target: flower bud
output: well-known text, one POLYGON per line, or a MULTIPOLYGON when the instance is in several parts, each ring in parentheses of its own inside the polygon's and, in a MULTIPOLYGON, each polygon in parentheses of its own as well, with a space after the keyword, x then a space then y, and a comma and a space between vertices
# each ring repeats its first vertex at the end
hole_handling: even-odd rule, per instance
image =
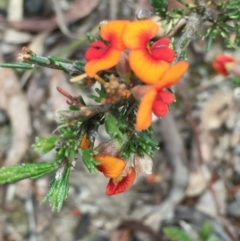
POLYGON ((110 141, 100 143, 95 149, 100 155, 107 156, 117 156, 119 154, 121 146, 114 140, 110 140, 110 141))

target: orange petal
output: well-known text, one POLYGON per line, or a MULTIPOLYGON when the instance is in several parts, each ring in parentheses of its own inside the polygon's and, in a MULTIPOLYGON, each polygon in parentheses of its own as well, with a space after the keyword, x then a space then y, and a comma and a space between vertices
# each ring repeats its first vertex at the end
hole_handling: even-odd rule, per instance
POLYGON ((132 167, 130 167, 126 175, 126 176, 114 179, 110 179, 108 184, 107 185, 106 190, 106 194, 109 195, 115 195, 123 192, 127 190, 133 183, 136 177, 136 172, 134 168, 132 167))
POLYGON ((85 133, 82 139, 80 144, 80 148, 85 149, 89 149, 91 143, 89 139, 87 138, 87 134, 85 133))
POLYGON ((132 69, 136 76, 144 82, 148 84, 153 84, 170 68, 170 64, 164 61, 154 59, 147 51, 139 50, 134 50, 130 52, 129 57, 129 61, 131 69, 132 69))
POLYGON ((122 50, 125 48, 124 44, 122 40, 122 36, 125 25, 131 21, 123 20, 114 20, 116 21, 111 21, 106 24, 102 25, 100 29, 100 36, 105 40, 109 42, 110 42, 110 47, 113 48, 120 50, 122 50))
POLYGON ((157 90, 154 88, 152 88, 146 93, 141 101, 139 106, 138 109, 136 121, 136 129, 139 131, 149 128, 150 124, 151 126, 152 118, 152 106, 157 95, 157 90))
POLYGON ((159 28, 157 24, 151 20, 141 20, 139 21, 131 22, 127 24, 126 24, 123 35, 123 41, 126 47, 130 49, 138 49, 147 48, 148 41, 155 36, 158 31, 158 27, 159 28))
POLYGON ((165 72, 163 76, 159 79, 155 85, 157 89, 160 89, 172 86, 174 84, 179 81, 179 80, 181 77, 186 71, 188 67, 188 63, 184 61, 180 62, 178 62, 178 63, 170 67, 167 72, 165 72))
POLYGON ((113 49, 109 49, 106 53, 102 58, 92 60, 85 64, 85 71, 89 77, 93 78, 97 73, 97 72, 101 70, 105 70, 110 68, 116 65, 120 59, 121 51, 120 51, 113 49))
POLYGON ((100 162, 100 165, 95 166, 97 167, 99 171, 103 172, 103 173, 106 177, 113 178, 118 177, 123 171, 126 165, 126 163, 122 160, 118 158, 111 156, 94 155, 94 158, 100 162))

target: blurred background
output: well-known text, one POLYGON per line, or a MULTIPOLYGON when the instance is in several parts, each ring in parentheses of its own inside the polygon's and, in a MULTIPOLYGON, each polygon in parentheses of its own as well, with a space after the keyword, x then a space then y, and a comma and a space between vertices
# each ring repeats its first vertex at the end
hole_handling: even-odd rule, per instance
MULTIPOLYGON (((211 64, 215 56, 225 50, 221 40, 214 41, 210 51, 206 52, 206 42, 198 39, 191 43, 188 50, 190 69, 176 88, 176 101, 170 114, 161 120, 154 121, 155 138, 159 143, 160 150, 155 154, 153 175, 139 175, 132 188, 119 196, 109 197, 105 195, 105 187, 108 180, 102 175, 90 175, 80 160, 71 174, 70 194, 61 211, 53 212, 48 203, 40 203, 48 191, 51 175, 35 181, 28 179, 9 185, 0 186, 0 241, 75 241, 79 240, 100 241, 127 241, 170 240, 164 233, 164 227, 178 227, 193 240, 209 241, 211 240, 236 241, 240 239, 240 88, 227 79, 216 74, 212 69, 211 64), (209 235, 200 235, 201 230, 209 235)), ((93 33, 97 32, 99 21, 115 19, 128 19, 133 20, 137 9, 152 9, 148 0, 0 0, 0 62, 17 63, 22 47, 26 46, 38 55, 45 56, 54 55, 60 57, 84 61, 84 53, 89 44, 85 36, 89 32, 93 33)), ((76 96, 83 92, 78 84, 70 84, 69 77, 61 71, 47 68, 36 68, 32 70, 17 70, 0 68, 0 166, 18 164, 24 162, 32 162, 52 160, 55 155, 51 152, 42 156, 31 148, 36 136, 48 136, 56 128, 55 115, 57 111, 67 109, 66 99, 56 91, 57 86, 76 96)), ((169 0, 169 8, 182 7, 176 0, 169 0)), ((183 234, 174 239, 178 241, 188 240, 183 234)), ((175 32, 175 42, 180 35, 180 27, 175 32)), ((239 58, 240 48, 231 54, 239 58)), ((164 35, 160 29, 159 37, 164 35)), ((159 18, 154 16, 155 21, 159 18)))

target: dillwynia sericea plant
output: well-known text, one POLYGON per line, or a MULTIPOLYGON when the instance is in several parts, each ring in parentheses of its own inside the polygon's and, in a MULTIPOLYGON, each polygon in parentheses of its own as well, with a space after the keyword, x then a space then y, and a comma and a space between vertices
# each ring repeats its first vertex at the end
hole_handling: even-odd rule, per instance
MULTIPOLYGON (((156 39, 156 35, 159 29, 159 25, 145 16, 136 21, 116 20, 100 23, 98 36, 88 36, 90 44, 85 53, 86 62, 74 61, 53 57, 43 57, 37 56, 30 50, 25 47, 20 57, 21 63, 13 65, 9 64, 0 64, 4 67, 12 67, 26 69, 35 67, 31 64, 60 69, 74 77, 70 80, 96 90, 96 95, 87 95, 96 104, 88 105, 82 96, 74 96, 58 87, 58 91, 66 98, 69 108, 57 113, 58 128, 53 134, 46 138, 38 137, 34 146, 35 150, 45 153, 55 149, 55 159, 50 162, 27 163, 0 168, 0 184, 12 182, 27 178, 35 179, 52 172, 56 173, 50 184, 50 189, 44 200, 48 200, 53 209, 60 210, 64 201, 68 196, 70 175, 79 156, 90 173, 100 172, 109 179, 106 189, 106 195, 116 195, 126 191, 133 183, 139 173, 151 173, 153 152, 159 148, 154 140, 151 124, 153 114, 158 117, 163 117, 169 112, 169 107, 176 99, 170 88, 178 82, 189 66, 186 61, 178 61, 180 57, 185 56, 186 47, 193 38, 197 36, 198 26, 205 21, 212 22, 204 33, 198 33, 199 37, 207 39, 207 48, 210 48, 212 41, 219 33, 230 47, 240 40, 238 29, 238 24, 234 19, 240 17, 240 11, 235 11, 239 0, 223 1, 217 2, 215 8, 199 5, 197 0, 195 5, 184 4, 185 8, 168 10, 166 0, 151 0, 155 11, 161 15, 161 19, 169 23, 174 23, 175 19, 180 19, 188 16, 189 20, 184 32, 175 48, 168 37, 156 39), (96 146, 95 142, 99 126, 104 126, 106 131, 109 136, 109 140, 96 146), (235 43, 227 37, 231 31, 237 33, 235 43), (228 21, 234 21, 234 26, 228 25, 228 21), (97 88, 96 81, 100 84, 97 88)), ((234 59, 223 55, 217 57, 212 65, 219 73, 226 75, 232 66, 234 59)))
MULTIPOLYGON (((75 97, 58 87, 59 92, 68 99, 69 110, 60 111, 57 115, 59 126, 53 134, 46 138, 37 138, 34 148, 44 154, 55 148, 56 154, 55 160, 51 162, 31 163, 26 163, 16 166, 0 168, 0 182, 4 183, 16 181, 28 177, 37 178, 55 170, 55 177, 52 181, 50 189, 45 199, 49 201, 53 209, 60 209, 64 200, 68 197, 69 181, 70 173, 79 155, 90 173, 101 172, 109 181, 106 187, 106 195, 114 195, 124 192, 133 184, 137 174, 144 172, 151 173, 153 152, 159 148, 154 140, 151 125, 153 112, 157 117, 164 117, 168 112, 169 105, 173 103, 175 98, 170 89, 186 71, 188 67, 187 62, 183 61, 171 65, 175 57, 169 38, 161 38, 153 42, 151 40, 157 33, 159 28, 158 24, 148 19, 134 21, 118 20, 101 23, 97 37, 91 39, 91 43, 85 53, 86 65, 77 67, 82 68, 83 73, 72 78, 71 82, 80 82, 89 87, 95 88, 97 94, 87 96, 95 101, 96 105, 86 105, 84 100, 81 96, 75 97), (97 147, 94 143, 100 125, 104 125, 110 141, 100 143, 97 147), (95 82, 99 82, 100 88, 95 87, 95 82)), ((37 57, 31 51, 25 48, 25 52, 20 59, 25 60, 37 57)))

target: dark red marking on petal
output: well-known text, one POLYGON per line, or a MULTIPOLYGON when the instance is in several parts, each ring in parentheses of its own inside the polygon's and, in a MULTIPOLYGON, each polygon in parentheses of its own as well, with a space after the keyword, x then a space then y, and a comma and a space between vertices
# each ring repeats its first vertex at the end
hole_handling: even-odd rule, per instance
POLYGON ((92 43, 91 42, 90 46, 85 53, 85 59, 88 61, 95 59, 98 59, 104 56, 108 50, 109 48, 106 44, 100 41, 96 41, 92 43))

